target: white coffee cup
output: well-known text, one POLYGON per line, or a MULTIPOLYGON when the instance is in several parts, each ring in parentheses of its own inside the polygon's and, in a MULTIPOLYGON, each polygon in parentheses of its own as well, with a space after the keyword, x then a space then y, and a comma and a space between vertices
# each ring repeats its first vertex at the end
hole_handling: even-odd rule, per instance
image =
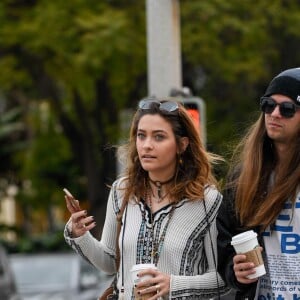
POLYGON ((266 272, 261 252, 259 248, 258 249, 259 245, 257 238, 257 234, 253 230, 249 230, 249 231, 244 232, 234 236, 232 238, 231 244, 234 248, 237 254, 245 254, 247 258, 246 261, 249 262, 253 262, 255 265, 255 273, 247 276, 247 278, 251 279, 259 277, 265 274, 266 274, 266 272))
MULTIPOLYGON (((157 269, 157 268, 154 264, 150 264, 137 264, 132 267, 130 271, 131 273, 132 279, 135 285, 141 281, 143 281, 152 278, 152 276, 151 275, 137 276, 138 273, 143 270, 150 269, 157 269)), ((142 295, 138 295, 135 290, 135 299, 138 300, 144 300, 148 299, 157 293, 156 292, 156 291, 142 295)))

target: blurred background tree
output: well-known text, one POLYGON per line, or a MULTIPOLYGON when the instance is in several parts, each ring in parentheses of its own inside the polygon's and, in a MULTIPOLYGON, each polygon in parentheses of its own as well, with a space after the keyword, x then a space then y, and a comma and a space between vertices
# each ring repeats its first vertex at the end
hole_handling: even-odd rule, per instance
POLYGON ((66 186, 80 199, 88 199, 87 206, 94 216, 101 229, 104 219, 108 190, 104 184, 111 183, 116 175, 115 157, 114 151, 105 149, 119 140, 119 111, 133 101, 144 95, 146 84, 144 6, 139 2, 127 5, 93 1, 52 2, 46 1, 3 1, 0 5, 1 14, 0 19, 1 26, 0 33, 2 42, 0 63, 3 72, 0 76, 0 86, 4 94, 8 94, 15 104, 24 108, 23 116, 26 126, 28 148, 14 157, 19 163, 14 178, 22 187, 18 199, 23 207, 23 218, 27 234, 36 229, 36 216, 41 216, 40 211, 45 209, 48 222, 38 224, 45 224, 47 230, 55 230, 55 220, 52 213, 53 206, 60 202, 64 208, 62 188, 66 186))
MULTIPOLYGON (((134 108, 138 100, 147 94, 147 77, 145 3, 139 0, 115 1, 74 0, 70 2, 39 0, 41 1, 2 0, 0 4, 0 90, 4 96, 0 98, 1 114, 7 114, 11 110, 17 109, 19 113, 7 123, 17 127, 4 139, 0 139, 0 153, 1 157, 0 176, 8 184, 13 183, 20 188, 16 198, 21 208, 19 221, 25 236, 43 232, 54 232, 61 229, 68 214, 61 216, 66 212, 62 188, 67 187, 95 217, 98 225, 93 234, 98 237, 103 225, 108 191, 106 184, 111 184, 117 174, 115 150, 111 147, 119 142, 122 131, 120 112, 128 108, 134 108), (16 147, 7 152, 6 147, 8 142, 16 147)), ((230 158, 230 147, 243 133, 244 129, 258 112, 258 101, 271 78, 283 69, 300 65, 300 55, 297 47, 300 42, 300 4, 297 0, 281 1, 260 1, 254 4, 251 0, 180 1, 183 74, 183 84, 206 101, 207 113, 207 139, 208 149, 230 158)))
POLYGON ((181 1, 182 21, 182 27, 183 74, 185 81, 185 85, 192 87, 195 93, 202 96, 207 102, 208 147, 219 153, 227 156, 228 146, 238 138, 257 115, 259 100, 271 79, 283 69, 300 66, 300 54, 297 49, 300 41, 300 31, 296 29, 300 22, 300 5, 299 1, 290 0, 286 1, 276 0, 271 2, 267 1, 259 1, 255 2, 248 0, 243 1, 233 0, 226 1, 218 0, 210 1, 181 1))

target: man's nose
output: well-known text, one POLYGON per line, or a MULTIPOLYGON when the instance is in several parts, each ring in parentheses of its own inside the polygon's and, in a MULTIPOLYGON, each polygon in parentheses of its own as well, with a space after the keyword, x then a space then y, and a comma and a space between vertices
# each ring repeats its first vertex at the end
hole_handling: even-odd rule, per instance
POLYGON ((271 116, 276 117, 282 117, 281 113, 280 112, 280 107, 278 103, 275 107, 275 108, 271 114, 271 116))

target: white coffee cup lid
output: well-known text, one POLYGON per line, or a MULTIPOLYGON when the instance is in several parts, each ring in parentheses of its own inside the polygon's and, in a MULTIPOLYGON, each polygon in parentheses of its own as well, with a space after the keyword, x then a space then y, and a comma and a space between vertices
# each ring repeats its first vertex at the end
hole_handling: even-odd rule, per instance
POLYGON ((138 269, 138 271, 144 269, 154 268, 156 269, 155 265, 150 263, 146 264, 139 264, 132 266, 131 270, 129 271, 133 272, 137 271, 138 269))
POLYGON ((243 243, 247 241, 257 237, 257 233, 252 230, 250 230, 239 234, 232 237, 231 245, 233 246, 238 244, 243 243))

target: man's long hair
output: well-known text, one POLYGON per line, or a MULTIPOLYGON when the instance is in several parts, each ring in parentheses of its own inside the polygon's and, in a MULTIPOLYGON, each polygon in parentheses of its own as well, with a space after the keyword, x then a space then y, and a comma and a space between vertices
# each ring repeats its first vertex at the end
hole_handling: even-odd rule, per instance
POLYGON ((238 146, 234 154, 235 165, 239 165, 238 172, 233 182, 228 184, 235 186, 235 204, 236 212, 241 222, 244 227, 251 227, 260 226, 263 231, 268 225, 274 224, 276 219, 283 208, 285 202, 289 199, 294 203, 300 181, 300 138, 295 139, 295 143, 291 144, 285 158, 284 163, 278 164, 278 160, 272 140, 267 135, 265 125, 264 115, 262 113, 259 118, 250 128, 247 133, 238 146), (274 174, 273 181, 270 188, 269 187, 272 174, 274 174))

